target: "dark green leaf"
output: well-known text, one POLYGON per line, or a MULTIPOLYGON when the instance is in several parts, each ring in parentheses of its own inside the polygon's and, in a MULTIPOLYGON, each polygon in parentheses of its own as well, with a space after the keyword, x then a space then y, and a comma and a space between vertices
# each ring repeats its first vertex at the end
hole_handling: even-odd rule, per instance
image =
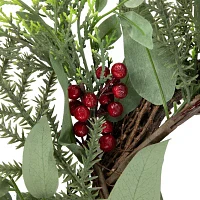
POLYGON ((50 53, 50 60, 53 68, 57 76, 59 82, 63 90, 64 96, 64 112, 62 126, 61 133, 59 138, 59 142, 61 145, 65 145, 73 143, 75 143, 75 136, 72 129, 72 123, 71 116, 69 108, 68 88, 68 79, 65 72, 63 67, 59 62, 59 61, 54 59, 52 55, 50 53))
POLYGON ((7 194, 1 197, 0 196, 0 200, 12 200, 12 198, 10 194, 11 193, 7 193, 7 194))
POLYGON ((160 200, 163 200, 163 197, 161 192, 160 195, 160 200))
POLYGON ((200 33, 199 35, 200 31, 200 11, 199 13, 200 9, 200 2, 199 0, 195 0, 194 7, 194 15, 195 19, 196 33, 197 33, 196 36, 198 48, 200 49, 200 33))
MULTIPOLYGON (((22 193, 22 195, 24 199, 25 200, 39 200, 31 195, 32 194, 27 193, 22 193)), ((17 194, 17 200, 21 200, 21 199, 17 194)))
POLYGON ((134 200, 138 199, 145 200, 160 200, 160 191, 161 173, 162 165, 164 160, 164 156, 168 141, 165 141, 160 143, 148 146, 140 151, 136 155, 130 162, 121 175, 115 185, 108 199, 109 200, 134 200))
POLYGON ((115 16, 117 15, 112 15, 101 23, 98 28, 99 30, 99 36, 101 39, 105 39, 106 35, 107 36, 110 38, 113 33, 115 33, 115 39, 111 44, 118 40, 121 36, 122 33, 121 32, 120 22, 118 17, 115 16))
POLYGON ((126 2, 125 5, 125 6, 130 8, 134 8, 138 6, 144 2, 144 0, 130 0, 126 2))
POLYGON ((28 21, 32 20, 33 21, 39 21, 40 19, 38 15, 34 15, 30 13, 26 12, 22 12, 18 11, 15 13, 21 18, 28 21))
POLYGON ((120 18, 122 26, 126 28, 127 30, 126 34, 128 34, 131 38, 139 43, 144 46, 150 49, 153 49, 153 43, 152 39, 153 29, 150 23, 144 18, 133 11, 131 11, 129 12, 123 13, 120 18))
POLYGON ((85 151, 83 147, 79 146, 76 144, 70 144, 66 145, 66 146, 69 150, 73 152, 73 153, 82 164, 82 156, 85 156, 85 151))
POLYGON ((53 196, 57 189, 58 185, 58 170, 56 166, 56 162, 54 158, 54 152, 52 140, 51 135, 51 130, 48 123, 47 117, 43 116, 37 124, 33 127, 28 136, 25 142, 24 150, 23 155, 22 172, 25 184, 30 194, 37 198, 47 198, 53 196))
POLYGON ((4 179, 1 177, 0 178, 0 197, 3 197, 9 190, 10 186, 7 179, 2 180, 4 179))
POLYGON ((154 49, 150 51, 151 58, 149 57, 147 49, 143 46, 136 42, 128 35, 127 31, 124 27, 124 42, 125 60, 128 70, 131 82, 134 88, 139 95, 155 105, 160 105, 163 103, 161 95, 159 86, 152 66, 152 62, 153 62, 165 97, 166 101, 169 101, 172 97, 174 93, 176 84, 176 79, 172 77, 174 72, 174 68, 166 67, 174 64, 173 60, 166 55, 159 56, 160 50, 155 43, 154 45, 154 49))
POLYGON ((99 12, 101 12, 103 10, 107 3, 107 0, 96 0, 95 5, 96 10, 99 12))
POLYGON ((131 82, 129 78, 130 77, 125 77, 127 78, 124 78, 121 82, 125 83, 128 88, 128 94, 124 99, 118 100, 121 104, 122 103, 124 110, 121 116, 116 118, 110 117, 108 117, 108 121, 109 120, 113 122, 116 122, 123 119, 125 115, 129 113, 135 109, 138 105, 140 102, 141 98, 138 94, 133 87, 131 82))

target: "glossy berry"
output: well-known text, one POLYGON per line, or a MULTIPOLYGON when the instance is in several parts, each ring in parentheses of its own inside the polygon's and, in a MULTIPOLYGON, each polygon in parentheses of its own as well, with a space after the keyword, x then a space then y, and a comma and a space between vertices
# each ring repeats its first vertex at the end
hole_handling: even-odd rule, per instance
POLYGON ((121 103, 119 102, 111 102, 107 107, 108 112, 110 116, 114 117, 118 117, 119 116, 123 113, 123 107, 121 103))
POLYGON ((75 123, 73 128, 74 132, 75 135, 79 137, 83 137, 88 134, 89 130, 86 124, 86 123, 78 121, 78 122, 75 123))
POLYGON ((113 130, 113 123, 109 121, 105 121, 102 125, 103 131, 102 129, 102 134, 107 134, 112 132, 113 130))
MULTIPOLYGON (((101 75, 102 70, 102 66, 101 66, 97 68, 96 71, 96 76, 99 80, 101 75)), ((106 67, 105 66, 104 73, 104 77, 106 77, 110 74, 110 70, 106 67)))
POLYGON ((126 97, 128 93, 128 89, 126 85, 124 83, 120 83, 115 85, 114 85, 112 89, 112 91, 115 97, 121 99, 126 97))
POLYGON ((77 85, 70 85, 68 88, 68 94, 69 98, 74 100, 78 99, 81 95, 81 90, 79 86, 77 85))
POLYGON ((124 78, 127 74, 127 70, 126 66, 122 63, 116 63, 112 66, 111 71, 111 72, 114 78, 120 79, 124 78))
POLYGON ((116 141, 114 137, 112 135, 106 134, 108 135, 104 135, 100 137, 99 141, 100 145, 100 149, 104 151, 104 152, 108 152, 114 149, 116 145, 116 141))
POLYGON ((84 122, 88 120, 90 116, 90 112, 88 108, 86 106, 82 105, 78 106, 75 110, 74 115, 77 120, 81 122, 84 122))
POLYGON ((78 100, 71 100, 69 103, 70 114, 73 116, 74 116, 75 110, 78 106, 82 105, 82 103, 78 100))
POLYGON ((102 105, 106 105, 112 102, 113 100, 114 102, 114 98, 113 95, 110 95, 102 94, 99 99, 100 104, 102 105))
POLYGON ((98 99, 97 101, 97 96, 93 93, 89 93, 89 92, 85 94, 82 99, 82 102, 86 107, 93 108, 97 105, 98 99))

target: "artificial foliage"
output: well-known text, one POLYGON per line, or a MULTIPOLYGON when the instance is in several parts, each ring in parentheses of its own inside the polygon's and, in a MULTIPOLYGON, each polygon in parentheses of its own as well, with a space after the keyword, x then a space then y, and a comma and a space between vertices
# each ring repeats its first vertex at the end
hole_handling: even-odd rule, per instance
POLYGON ((117 200, 126 199, 161 200, 162 196, 160 189, 160 181, 163 158, 168 142, 160 142, 171 132, 190 118, 200 112, 199 56, 200 46, 200 0, 176 0, 172 2, 165 0, 121 0, 108 11, 104 13, 108 0, 33 0, 29 2, 21 0, 0 0, 0 139, 9 138, 9 144, 15 145, 16 149, 23 148, 22 163, 15 162, 0 163, 0 200, 6 199, 13 200, 9 192, 14 191, 17 195, 17 200, 29 200, 33 199, 52 200, 67 199, 74 200, 113 199, 117 200), (119 39, 123 37, 124 60, 113 61, 109 53, 119 39), (61 121, 57 117, 58 112, 55 100, 62 97, 54 95, 60 85, 63 96, 63 117, 61 121), (20 177, 24 178, 28 193, 23 193, 17 185, 17 181, 20 177), (57 193, 58 181, 60 177, 66 186, 65 191, 57 193), (7 14, 5 9, 10 5, 17 11, 7 14), (73 121, 74 117, 80 121, 77 131, 73 121), (87 59, 89 54, 93 63, 91 65, 87 59), (165 116, 167 120, 160 126, 165 116))

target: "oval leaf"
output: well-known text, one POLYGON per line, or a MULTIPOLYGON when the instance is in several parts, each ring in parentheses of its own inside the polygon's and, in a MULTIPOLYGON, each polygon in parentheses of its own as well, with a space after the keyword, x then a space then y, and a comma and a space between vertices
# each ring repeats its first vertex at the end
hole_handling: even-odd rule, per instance
POLYGON ((162 166, 164 159, 164 155, 168 142, 169 141, 165 141, 154 145, 151 145, 145 148, 138 152, 128 165, 116 183, 108 199, 109 200, 160 200, 160 192, 161 172, 162 166))
POLYGON ((122 26, 123 26, 127 29, 127 33, 131 38, 139 43, 144 46, 150 49, 153 49, 153 43, 152 39, 153 29, 150 23, 144 18, 133 11, 129 11, 131 12, 122 13, 124 14, 120 17, 122 26))
POLYGON ((43 116, 37 124, 33 128, 30 132, 25 142, 24 150, 23 155, 22 172, 25 184, 30 194, 37 198, 47 198, 53 196, 57 189, 58 185, 58 171, 56 166, 56 162, 53 155, 53 146, 51 136, 51 132, 46 116, 43 116))
POLYGON ((111 41, 110 45, 117 41, 121 36, 122 33, 121 32, 120 21, 118 17, 115 16, 117 15, 112 15, 101 23, 98 28, 99 30, 99 37, 104 40, 107 35, 109 39, 113 36, 114 33, 114 38, 112 42, 111 41))
POLYGON ((107 4, 107 0, 96 0, 95 5, 96 10, 99 12, 101 12, 107 4))
POLYGON ((116 118, 112 117, 109 116, 108 119, 109 121, 116 122, 122 120, 126 114, 130 113, 132 111, 139 105, 141 98, 138 94, 133 87, 129 77, 124 78, 121 82, 125 83, 128 88, 128 95, 124 98, 119 100, 119 101, 123 106, 124 109, 122 114, 121 116, 116 118))
POLYGON ((166 101, 169 101, 172 97, 174 93, 176 84, 176 79, 172 77, 174 72, 174 68, 166 67, 174 64, 169 55, 159 56, 160 51, 156 44, 154 45, 154 49, 150 51, 151 57, 149 57, 148 53, 146 48, 141 45, 133 40, 131 38, 128 34, 126 28, 123 29, 124 35, 124 42, 125 60, 128 70, 131 82, 134 88, 139 95, 155 105, 160 105, 163 103, 162 98, 160 93, 160 89, 157 81, 155 75, 152 65, 152 61, 153 62, 165 97, 166 101))
POLYGON ((143 0, 130 0, 126 2, 125 5, 126 7, 133 8, 137 7, 145 1, 143 0))
POLYGON ((1 177, 0 178, 0 197, 3 197, 5 194, 6 196, 6 194, 9 190, 10 189, 10 185, 8 184, 8 180, 6 179, 2 180, 4 179, 1 177))

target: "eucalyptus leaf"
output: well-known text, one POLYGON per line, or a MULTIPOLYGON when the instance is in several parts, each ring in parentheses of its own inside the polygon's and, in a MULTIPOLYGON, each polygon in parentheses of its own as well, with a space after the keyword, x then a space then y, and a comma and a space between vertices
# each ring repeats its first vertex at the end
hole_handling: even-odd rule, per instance
MULTIPOLYGON (((124 78, 121 82, 125 83, 128 88, 128 93, 126 97, 122 99, 118 100, 118 102, 120 102, 123 106, 124 109, 122 114, 121 116, 116 118, 112 117, 109 116, 108 119, 109 121, 116 122, 122 120, 126 114, 130 113, 132 111, 139 105, 141 98, 138 94, 133 87, 131 82, 129 76, 128 76, 124 78)), ((117 99, 116 100, 117 102, 117 99)))
POLYGON ((104 40, 107 35, 109 39, 114 32, 115 34, 115 41, 114 39, 110 45, 117 41, 121 36, 122 34, 120 25, 120 21, 118 17, 116 15, 112 15, 101 23, 98 28, 99 32, 99 37, 104 40))
POLYGON ((0 197, 0 200, 12 200, 12 198, 10 194, 11 193, 6 193, 4 196, 0 197))
POLYGON ((62 88, 64 95, 64 111, 62 125, 61 133, 59 139, 59 144, 64 145, 75 143, 75 136, 73 132, 71 116, 69 107, 68 88, 68 79, 63 67, 59 61, 59 60, 54 59, 53 55, 49 54, 50 60, 53 68, 57 76, 59 82, 62 88))
POLYGON ((96 0, 95 5, 96 10, 99 12, 101 12, 107 4, 107 0, 96 0))
POLYGON ((119 178, 109 196, 108 200, 146 200, 160 200, 160 195, 161 173, 162 165, 164 160, 164 156, 168 142, 169 141, 165 141, 160 143, 148 146, 137 153, 135 157, 132 159, 119 178))
POLYGON ((56 166, 56 162, 54 158, 54 152, 53 145, 51 137, 51 130, 48 123, 47 117, 43 116, 37 124, 33 127, 28 136, 25 142, 24 150, 23 155, 22 172, 25 184, 27 188, 31 195, 37 198, 47 198, 53 196, 56 191, 58 187, 58 170, 56 166))
POLYGON ((133 8, 137 7, 145 1, 143 0, 130 0, 126 2, 125 5, 125 6, 129 8, 133 8))
POLYGON ((127 33, 131 38, 139 43, 144 46, 150 49, 153 49, 153 43, 152 39, 153 29, 149 21, 148 21, 140 15, 139 15, 133 11, 128 12, 124 13, 120 16, 122 27, 124 27, 127 29, 127 33))
POLYGON ((174 64, 173 60, 167 55, 159 56, 160 50, 156 43, 154 45, 154 49, 149 51, 150 55, 149 56, 148 51, 146 48, 135 41, 130 37, 126 28, 123 28, 124 36, 124 45, 125 59, 126 65, 128 69, 130 80, 134 88, 139 95, 155 105, 162 105, 163 101, 158 81, 159 80, 166 101, 169 101, 172 97, 174 93, 176 84, 176 79, 172 77, 175 69, 171 67, 166 67, 174 64), (155 72, 153 68, 153 64, 155 68, 155 72), (156 70, 156 75, 155 73, 156 70))
POLYGON ((7 179, 2 180, 4 179, 1 177, 0 178, 0 197, 2 197, 9 191, 10 187, 10 186, 7 179))

